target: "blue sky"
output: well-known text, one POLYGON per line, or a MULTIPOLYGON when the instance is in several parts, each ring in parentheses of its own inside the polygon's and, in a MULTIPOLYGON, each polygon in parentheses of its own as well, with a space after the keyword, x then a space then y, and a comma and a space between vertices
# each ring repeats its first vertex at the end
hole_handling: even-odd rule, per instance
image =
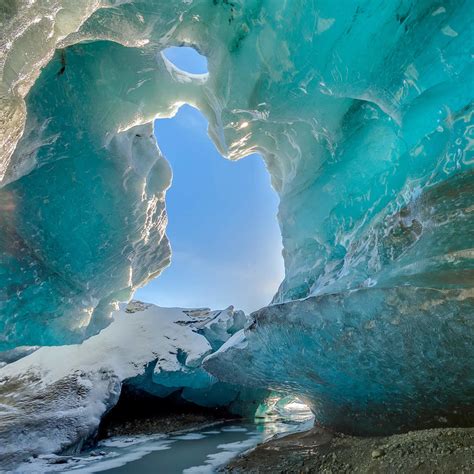
MULTIPOLYGON (((167 194, 167 206, 169 221, 167 234, 170 239, 173 253, 171 265, 156 279, 137 291, 136 298, 163 306, 171 306, 223 308, 231 304, 248 312, 268 304, 283 277, 283 264, 281 254, 281 238, 276 218, 278 199, 271 187, 268 173, 260 156, 253 155, 234 163, 221 157, 207 135, 207 122, 197 110, 185 104, 174 118, 155 121, 155 133, 159 146, 173 169, 173 184, 167 194)), ((167 51, 167 57, 184 70, 195 73, 206 72, 206 60, 187 48, 173 48, 167 51)))

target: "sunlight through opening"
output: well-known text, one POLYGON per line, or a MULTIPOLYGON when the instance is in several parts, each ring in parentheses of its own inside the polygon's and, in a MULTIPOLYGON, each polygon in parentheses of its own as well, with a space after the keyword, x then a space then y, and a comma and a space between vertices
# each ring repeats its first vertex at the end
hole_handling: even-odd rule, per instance
POLYGON ((192 74, 206 74, 208 70, 207 58, 197 52, 194 48, 185 46, 179 47, 169 47, 163 50, 162 53, 165 57, 179 69, 192 74))
POLYGON ((156 279, 136 292, 136 298, 163 306, 202 307, 221 309, 231 305, 248 313, 268 304, 271 300, 283 278, 283 266, 281 236, 276 217, 278 206, 278 197, 271 187, 270 178, 260 155, 252 155, 236 162, 227 160, 220 155, 207 135, 207 122, 199 111, 184 104, 174 118, 155 121, 155 134, 161 150, 173 169, 173 184, 167 192, 166 203, 169 221, 167 232, 172 248, 172 261, 170 266, 156 279))

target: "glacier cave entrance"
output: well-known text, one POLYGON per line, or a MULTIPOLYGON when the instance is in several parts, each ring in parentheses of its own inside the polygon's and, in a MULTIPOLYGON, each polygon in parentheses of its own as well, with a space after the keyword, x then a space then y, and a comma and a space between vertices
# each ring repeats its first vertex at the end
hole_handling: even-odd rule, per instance
MULTIPOLYGON (((207 121, 199 111, 185 104, 173 118, 156 120, 154 129, 158 144, 173 170, 173 183, 166 196, 166 203, 169 221, 167 232, 172 248, 172 262, 170 267, 158 278, 136 292, 136 297, 165 306, 201 306, 219 308, 232 305, 249 313, 269 303, 283 278, 283 267, 281 237, 276 219, 278 198, 271 188, 269 176, 261 157, 255 154, 236 163, 222 158, 207 135, 207 121)), ((177 68, 189 74, 203 75, 208 73, 207 59, 192 47, 181 46, 165 48, 161 54, 177 68)))
MULTIPOLYGON (((160 276, 136 292, 135 297, 164 306, 204 307, 221 308, 231 305, 248 312, 255 310, 267 304, 271 300, 283 278, 283 267, 281 237, 276 217, 279 198, 271 188, 269 175, 260 156, 252 155, 237 162, 226 160, 220 155, 207 135, 207 122, 199 111, 185 104, 173 118, 157 120, 154 127, 158 145, 174 171, 173 183, 166 196, 166 203, 169 221, 167 232, 172 248, 172 264, 160 276)), ((184 66, 174 58, 175 65, 184 66)))
POLYGON ((304 403, 300 398, 292 395, 282 396, 277 394, 273 394, 268 397, 258 408, 255 414, 255 418, 257 422, 261 421, 264 423, 273 422, 281 420, 292 420, 299 423, 309 422, 312 424, 314 420, 314 415, 309 406, 304 403))

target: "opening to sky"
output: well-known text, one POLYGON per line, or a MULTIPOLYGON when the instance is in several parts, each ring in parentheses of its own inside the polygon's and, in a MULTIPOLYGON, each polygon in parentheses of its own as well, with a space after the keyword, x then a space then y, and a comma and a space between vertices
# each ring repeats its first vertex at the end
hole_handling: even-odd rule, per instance
POLYGON ((155 121, 155 133, 159 146, 173 169, 173 183, 167 193, 166 202, 169 221, 167 232, 172 248, 172 263, 159 277, 137 291, 135 298, 163 306, 200 307, 223 308, 232 305, 247 312, 255 310, 269 303, 283 277, 283 269, 281 237, 276 218, 278 199, 270 184, 270 178, 260 155, 253 155, 234 163, 220 156, 207 134, 207 122, 199 111, 185 104, 174 118, 155 121))
MULTIPOLYGON (((172 263, 160 276, 136 292, 136 298, 163 306, 224 308, 232 305, 249 313, 269 303, 283 278, 283 267, 281 237, 276 218, 278 199, 271 187, 269 175, 260 156, 253 155, 237 162, 226 160, 219 153, 207 135, 207 121, 197 109, 184 105, 174 118, 155 121, 155 133, 160 148, 173 169, 173 183, 167 193, 166 200, 169 221, 167 232, 172 248, 172 263)), ((207 59, 191 47, 171 47, 162 52, 176 67, 193 74, 207 73, 207 59)))
POLYGON ((208 72, 207 58, 199 53, 192 47, 170 47, 163 50, 163 55, 178 68, 192 74, 204 74, 208 72))

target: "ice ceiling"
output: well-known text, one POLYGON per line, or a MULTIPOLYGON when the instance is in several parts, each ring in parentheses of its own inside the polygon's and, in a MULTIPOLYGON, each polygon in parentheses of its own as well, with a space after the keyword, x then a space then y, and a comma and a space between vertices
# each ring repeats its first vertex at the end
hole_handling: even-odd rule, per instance
POLYGON ((170 260, 164 200, 172 172, 153 139, 152 120, 173 115, 182 102, 198 107, 209 121, 209 134, 224 156, 236 160, 256 151, 262 154, 280 199, 279 218, 283 241, 286 276, 271 305, 254 315, 254 323, 208 360, 208 369, 238 384, 253 376, 253 383, 303 393, 322 418, 343 427, 354 414, 381 413, 397 399, 392 422, 398 425, 411 405, 415 416, 473 405, 473 355, 474 212, 473 29, 471 1, 387 0, 272 0, 24 1, 5 2, 0 10, 2 40, 0 100, 1 179, 0 290, 0 350, 26 344, 50 345, 80 341, 108 324, 114 302, 129 299, 134 289, 161 272, 170 260), (208 75, 192 75, 179 71, 160 52, 170 45, 191 45, 208 58, 208 75), (413 362, 419 371, 413 379, 413 362))

